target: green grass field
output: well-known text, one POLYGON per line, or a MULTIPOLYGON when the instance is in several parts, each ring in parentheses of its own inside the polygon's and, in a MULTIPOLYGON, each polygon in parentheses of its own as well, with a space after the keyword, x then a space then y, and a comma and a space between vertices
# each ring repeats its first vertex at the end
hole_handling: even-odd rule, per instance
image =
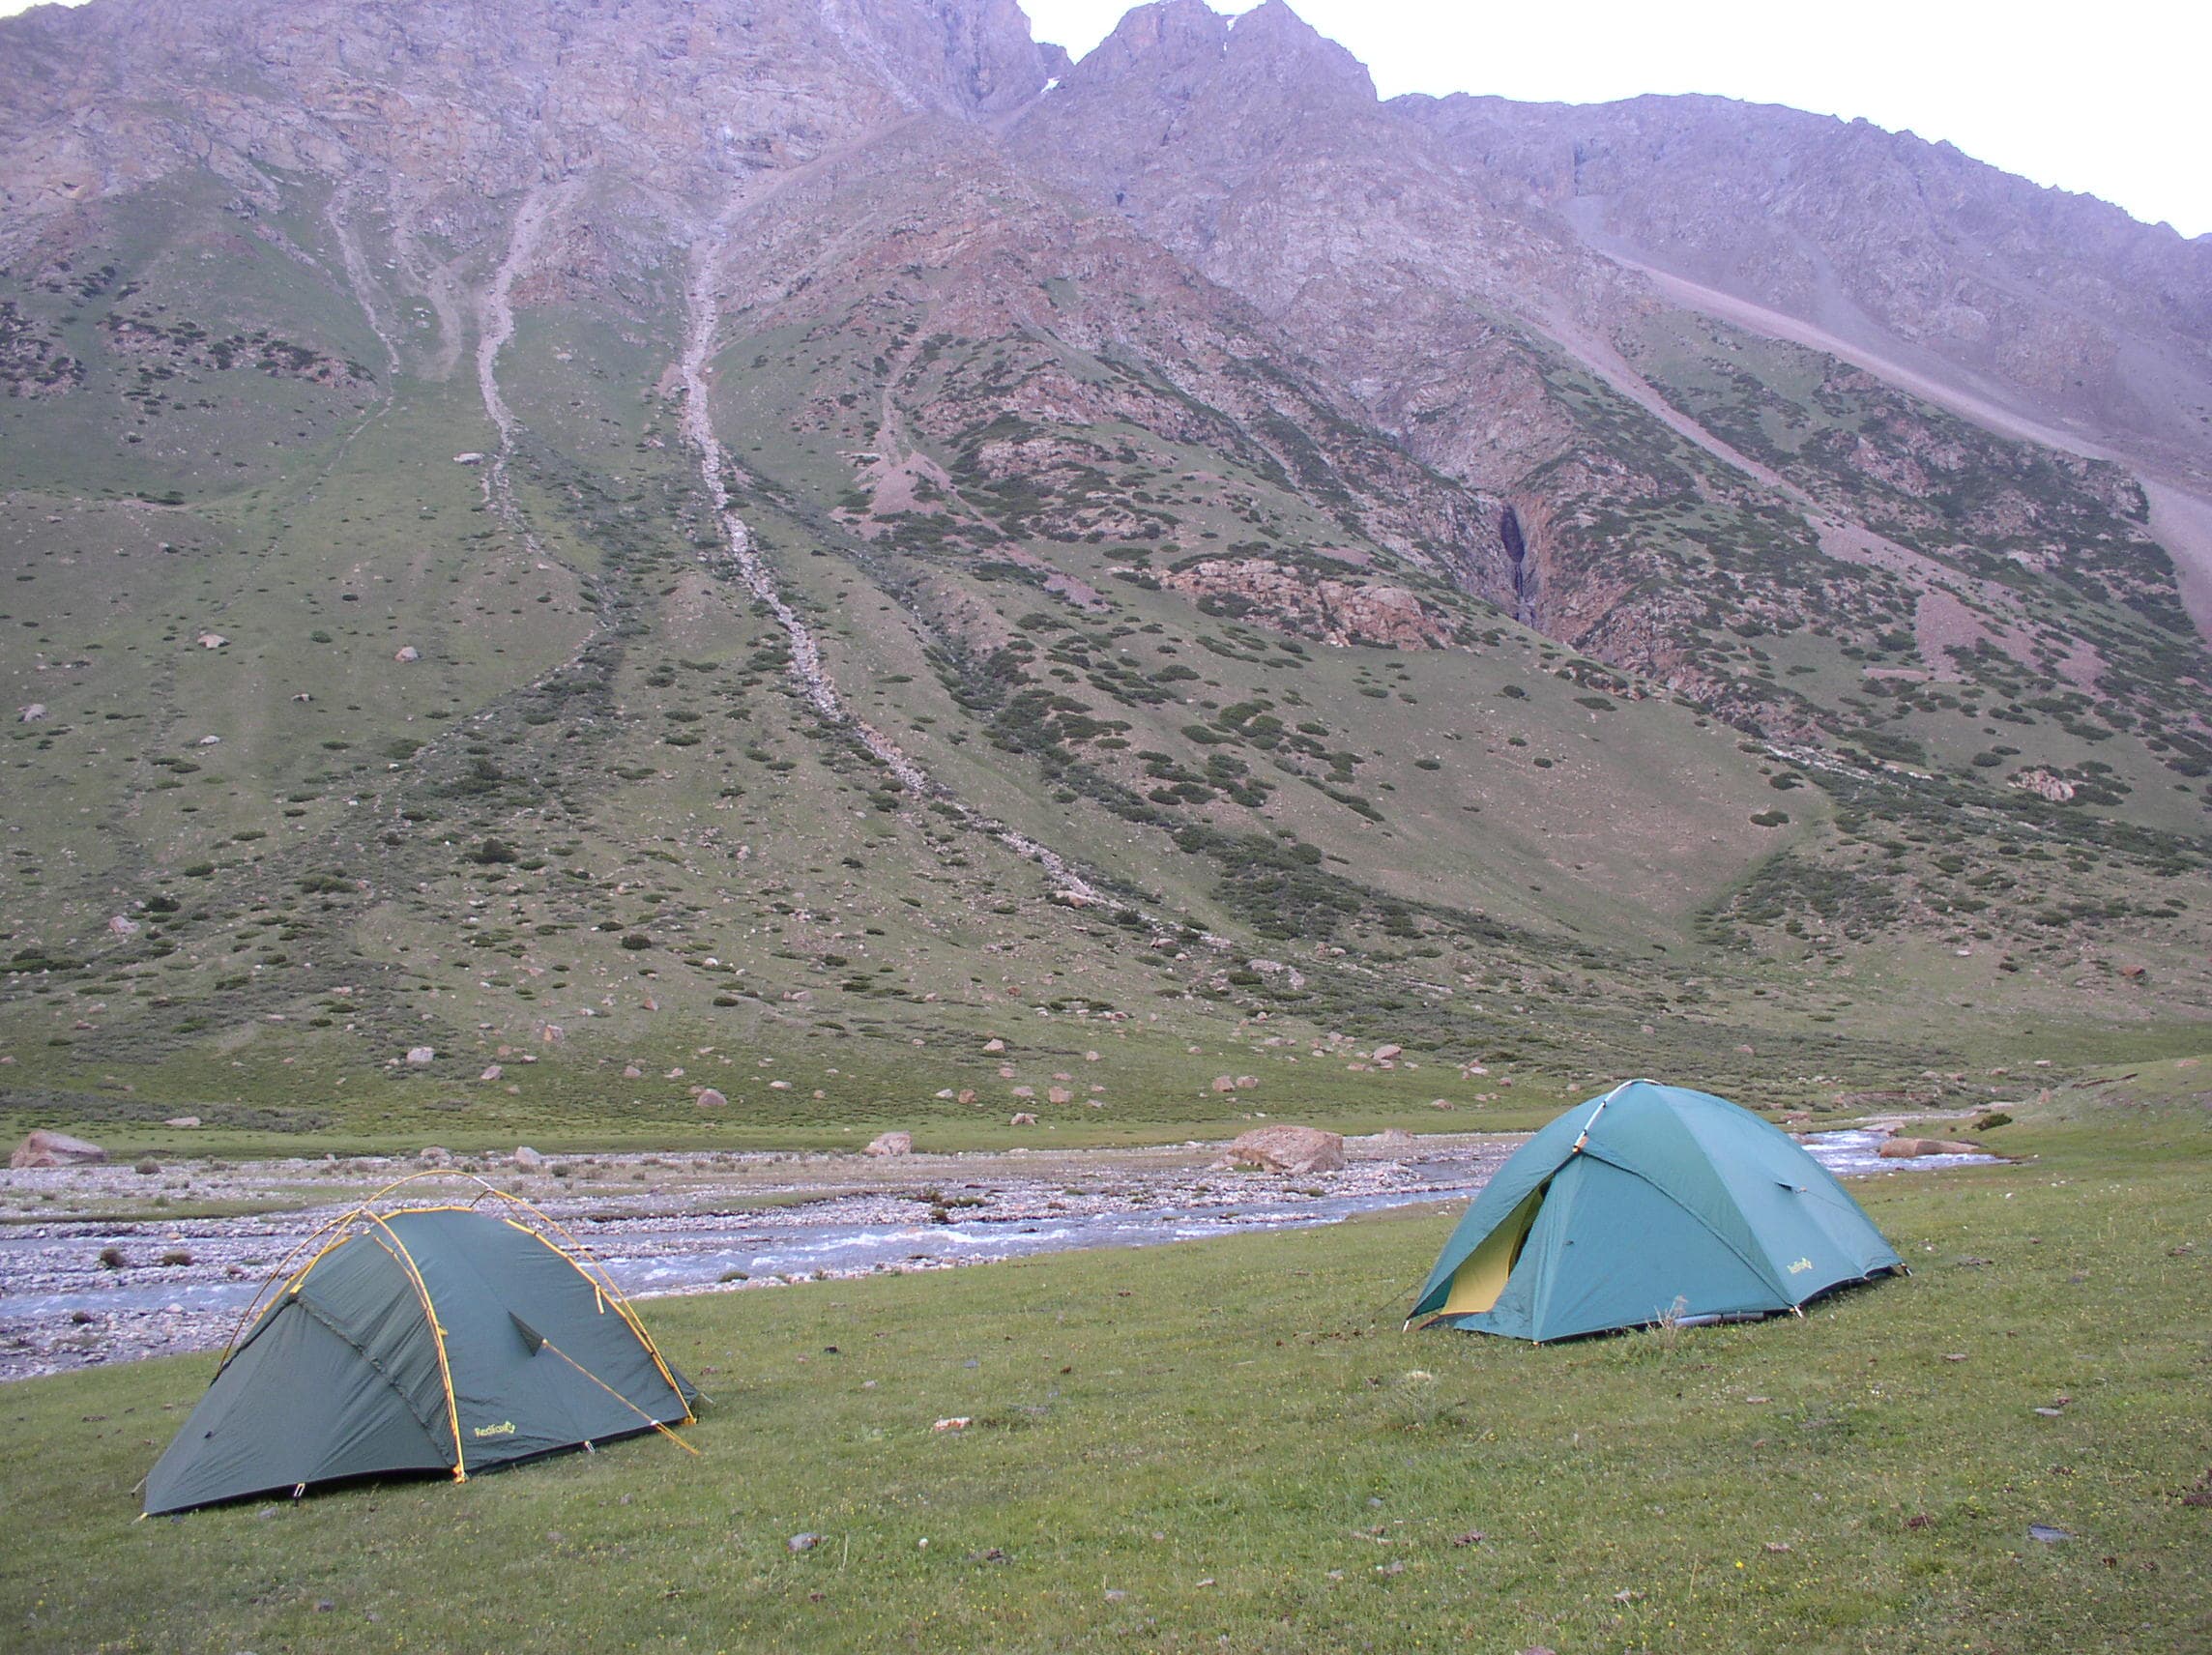
POLYGON ((1541 1349, 1448 1333, 1399 1333, 1396 1316, 1455 1214, 1438 1208, 1317 1232, 648 1304, 661 1342, 715 1400, 685 1437, 697 1459, 655 1437, 471 1481, 376 1486, 136 1524, 132 1491, 209 1377, 211 1358, 139 1364, 0 1389, 0 1635, 12 1650, 988 1649, 1756 1651, 2192 1649, 2207 1646, 2204 1389, 2212 1339, 2212 1211, 2202 1084, 2172 1064, 2072 1091, 1997 1136, 2017 1165, 1870 1180, 1857 1193, 1914 1273, 1814 1306, 1803 1321, 1615 1337, 1541 1349))

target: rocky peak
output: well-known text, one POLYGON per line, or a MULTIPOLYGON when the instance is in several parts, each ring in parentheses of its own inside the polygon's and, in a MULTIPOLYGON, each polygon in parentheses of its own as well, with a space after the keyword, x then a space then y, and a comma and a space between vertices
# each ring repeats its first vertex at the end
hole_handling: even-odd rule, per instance
POLYGON ((1321 35, 1282 0, 1264 0, 1263 4, 1236 19, 1229 35, 1229 57, 1233 73, 1243 79, 1264 76, 1304 99, 1350 96, 1371 105, 1377 95, 1367 70, 1348 49, 1321 35))
POLYGON ((1113 33, 1076 66, 1064 89, 1078 93, 1111 94, 1125 104, 1142 96, 1157 100, 1164 114, 1204 93, 1248 116, 1291 101, 1307 116, 1346 96, 1372 106, 1377 99, 1365 68, 1345 48, 1320 35, 1281 0, 1271 0, 1234 19, 1213 12, 1203 0, 1158 0, 1129 11, 1113 33))

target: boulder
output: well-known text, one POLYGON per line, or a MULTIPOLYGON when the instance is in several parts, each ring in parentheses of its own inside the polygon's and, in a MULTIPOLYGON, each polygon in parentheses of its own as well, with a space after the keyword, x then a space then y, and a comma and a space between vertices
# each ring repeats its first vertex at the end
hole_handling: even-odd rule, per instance
POLYGON ((393 654, 394 661, 405 663, 411 663, 420 659, 420 653, 414 646, 404 646, 393 654))
POLYGON ((1269 1172, 1302 1174, 1342 1170, 1346 1164, 1342 1135, 1304 1126, 1275 1125, 1245 1132, 1234 1141, 1227 1151, 1232 1162, 1269 1172))
POLYGON ((504 1066, 495 1062, 484 1067, 480 1075, 480 1080, 483 1082, 497 1082, 504 1077, 504 1066))
POLYGON ((699 1093, 696 1099, 697 1106, 703 1109, 714 1109, 726 1107, 728 1102, 726 1095, 716 1089, 705 1088, 699 1093))
POLYGON ((891 1131, 881 1134, 867 1145, 864 1151, 868 1155, 878 1157, 897 1157, 910 1155, 913 1151, 913 1140, 911 1134, 903 1131, 891 1131))
POLYGON ((106 1151, 100 1146, 61 1133, 42 1129, 32 1131, 11 1154, 10 1167, 15 1170, 43 1169, 102 1164, 107 1160, 106 1151))
POLYGON ((47 716, 48 709, 44 704, 33 703, 21 708, 19 714, 19 721, 25 723, 43 720, 47 716))
POLYGON ((418 1157, 425 1166, 438 1167, 449 1165, 452 1159, 451 1151, 442 1147, 425 1147, 420 1153, 418 1157))
POLYGON ((121 937, 128 937, 136 933, 140 928, 137 922, 125 915, 119 915, 110 917, 107 923, 107 929, 114 935, 121 937))
POLYGON ((198 1128, 201 1124, 201 1117, 189 1115, 165 1118, 163 1124, 172 1128, 183 1129, 198 1128))
POLYGON ((1376 1046, 1372 1054, 1373 1060, 1382 1061, 1393 1060, 1402 1055, 1404 1048, 1399 1043, 1386 1043, 1376 1046))
POLYGON ((1057 1105, 1064 1105, 1074 1101, 1074 1093, 1070 1088, 1056 1086, 1048 1089, 1047 1101, 1057 1105))
POLYGON ((1916 1158, 1932 1156, 1965 1154, 1984 1154, 1988 1152, 1983 1147, 1967 1143, 1898 1136, 1884 1141, 1877 1151, 1881 1158, 1916 1158))
POLYGON ((1020 1112, 1012 1115, 1009 1124, 1015 1126, 1033 1126, 1037 1124, 1037 1118, 1033 1113, 1020 1112))
POLYGON ((512 1162, 516 1169, 525 1172, 534 1172, 541 1170, 544 1165, 543 1157, 532 1147, 522 1145, 513 1151, 512 1162))
POLYGON ((436 1053, 434 1048, 427 1046, 420 1046, 409 1049, 405 1056, 405 1061, 411 1066, 422 1067, 430 1065, 435 1061, 436 1053))

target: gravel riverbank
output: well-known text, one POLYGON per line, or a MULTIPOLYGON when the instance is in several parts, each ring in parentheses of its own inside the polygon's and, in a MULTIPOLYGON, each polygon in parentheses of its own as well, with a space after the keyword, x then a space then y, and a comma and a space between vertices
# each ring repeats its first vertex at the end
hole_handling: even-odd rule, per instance
POLYGON ((116 1166, 0 1173, 0 1380, 149 1356, 220 1349, 269 1272, 322 1225, 393 1180, 419 1174, 397 1194, 412 1202, 469 1201, 482 1192, 478 1177, 534 1204, 592 1247, 627 1292, 751 1290, 800 1281, 947 1267, 1075 1247, 1152 1244, 1247 1230, 1330 1222, 1366 1208, 1463 1196, 1482 1183, 1520 1140, 1478 1135, 1349 1139, 1344 1171, 1282 1176, 1225 1167, 1219 1143, 1133 1149, 923 1155, 673 1153, 547 1157, 534 1169, 508 1155, 476 1157, 427 1172, 416 1158, 172 1163, 150 1175, 116 1166))

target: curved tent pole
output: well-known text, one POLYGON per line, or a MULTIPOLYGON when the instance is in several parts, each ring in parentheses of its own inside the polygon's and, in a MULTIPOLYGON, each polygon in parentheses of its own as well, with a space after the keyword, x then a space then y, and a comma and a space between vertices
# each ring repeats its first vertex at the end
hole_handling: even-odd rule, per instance
MULTIPOLYGON (((405 1184, 420 1180, 460 1176, 480 1186, 469 1205, 479 1205, 487 1195, 520 1208, 567 1244, 553 1249, 588 1279, 606 1302, 610 1302, 642 1344, 673 1392, 682 1400, 684 1389, 638 1315, 589 1246, 549 1214, 524 1198, 501 1189, 474 1173, 453 1174, 440 1169, 428 1169, 398 1178, 368 1197, 357 1213, 405 1184)), ((684 1423, 696 1420, 686 1402, 684 1423)), ((528 1226, 517 1227, 543 1239, 543 1235, 528 1226)))
POLYGON ((454 1446, 453 1477, 457 1481, 467 1480, 463 1440, 446 1345, 445 1334, 426 1284, 410 1251, 382 1214, 364 1214, 367 1221, 390 1239, 391 1246, 416 1291, 430 1329, 438 1358, 440 1376, 448 1406, 449 1420, 454 1446))
MULTIPOLYGON (((255 1292, 226 1344, 218 1373, 235 1352, 240 1337, 263 1309, 270 1288, 282 1279, 295 1293, 323 1258, 352 1237, 348 1233, 355 1224, 372 1225, 390 1238, 420 1297, 436 1342, 455 1444, 455 1477, 465 1478, 457 1412, 441 1326, 426 1286, 404 1244, 373 1207, 400 1188, 419 1181, 459 1178, 478 1184, 480 1191, 465 1207, 450 1207, 445 1210, 468 1210, 488 1195, 521 1209, 567 1244, 557 1245, 529 1225, 513 1225, 550 1247, 590 1282, 603 1302, 610 1303, 642 1344, 672 1391, 682 1400, 684 1389, 642 1321, 589 1246, 549 1214, 523 1198, 500 1189, 477 1174, 427 1168, 391 1181, 316 1229, 288 1251, 255 1292), (293 1262, 318 1242, 322 1243, 304 1266, 292 1272, 293 1262)), ((696 1420, 686 1402, 684 1424, 696 1420)))
MULTIPOLYGON (((485 1184, 486 1191, 524 1209, 568 1245, 553 1247, 608 1300, 641 1342, 671 1389, 682 1399, 684 1392, 673 1372, 627 1299, 615 1285, 605 1267, 586 1244, 552 1217, 525 1199, 485 1184)), ((686 1402, 685 1424, 696 1419, 686 1402)), ((545 1241, 544 1235, 524 1226, 516 1226, 545 1241)))
POLYGON ((239 1339, 263 1308, 263 1297, 278 1280, 287 1280, 289 1291, 296 1292, 323 1258, 347 1238, 337 1234, 358 1220, 370 1217, 367 1208, 403 1185, 423 1178, 459 1176, 473 1179, 494 1194, 501 1193, 474 1174, 452 1174, 427 1169, 393 1180, 309 1233, 282 1257, 256 1292, 226 1343, 218 1370, 235 1353, 239 1339), (303 1267, 289 1274, 293 1261, 327 1236, 331 1237, 303 1267))
POLYGON ((1570 1155, 1582 1152, 1598 1118, 1615 1097, 1628 1087, 1639 1084, 1655 1084, 1641 1076, 1621 1083, 1600 1098, 1570 1149, 1570 1155))

